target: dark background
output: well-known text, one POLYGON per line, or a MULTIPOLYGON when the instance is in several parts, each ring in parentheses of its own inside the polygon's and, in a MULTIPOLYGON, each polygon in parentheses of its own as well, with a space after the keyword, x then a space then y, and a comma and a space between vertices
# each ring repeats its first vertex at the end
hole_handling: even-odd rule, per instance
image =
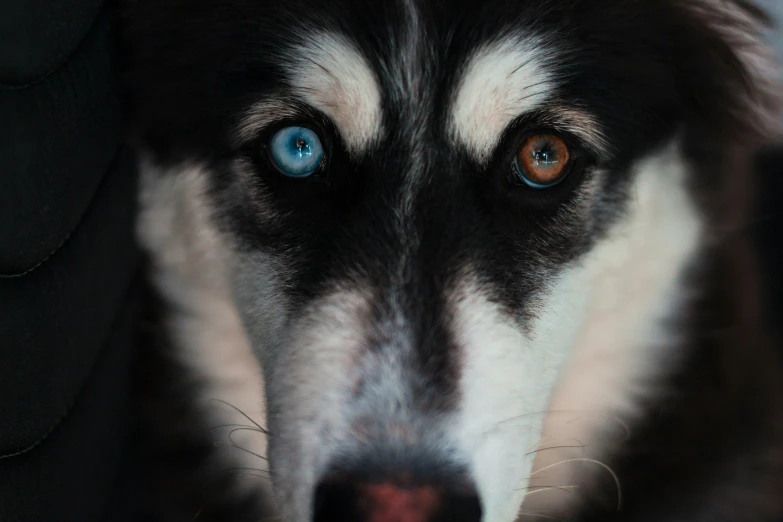
MULTIPOLYGON (((783 0, 759 0, 758 4, 762 6, 775 16, 777 23, 779 24, 783 23, 783 0)), ((783 56, 783 33, 779 30, 770 35, 770 41, 777 51, 779 56, 783 56)))

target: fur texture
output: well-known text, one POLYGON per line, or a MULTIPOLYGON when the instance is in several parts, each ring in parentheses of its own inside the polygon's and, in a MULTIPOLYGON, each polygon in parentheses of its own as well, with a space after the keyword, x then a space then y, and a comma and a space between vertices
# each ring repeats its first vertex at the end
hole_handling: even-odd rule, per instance
MULTIPOLYGON (((158 493, 169 517, 254 521, 276 515, 288 522, 372 520, 356 497, 370 483, 438 491, 429 519, 504 522, 549 517, 571 520, 775 521, 783 512, 783 364, 763 312, 756 258, 743 227, 753 206, 752 154, 778 136, 779 102, 773 64, 760 39, 763 15, 741 0, 613 0, 526 2, 428 0, 251 2, 244 0, 135 0, 122 12, 133 109, 133 140, 144 156, 139 237, 150 258, 151 326, 139 359, 139 386, 152 467, 164 463, 181 491, 158 493), (514 157, 531 134, 556 134, 571 148, 575 165, 562 184, 536 191, 515 181, 514 157), (267 149, 273 132, 291 124, 313 128, 326 148, 326 159, 308 179, 290 179, 274 169, 267 149)), ((419 520, 398 512, 390 520, 419 520)))

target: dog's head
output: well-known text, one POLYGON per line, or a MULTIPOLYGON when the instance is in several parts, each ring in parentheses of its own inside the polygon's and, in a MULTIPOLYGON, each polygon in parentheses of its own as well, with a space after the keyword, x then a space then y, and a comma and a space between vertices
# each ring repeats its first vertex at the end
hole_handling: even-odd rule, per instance
POLYGON ((275 493, 288 520, 480 520, 507 522, 516 518, 523 498, 537 487, 533 463, 540 450, 576 437, 556 428, 551 411, 630 415, 662 367, 673 357, 677 331, 665 325, 687 297, 680 285, 716 221, 732 209, 713 206, 743 173, 735 167, 742 151, 769 133, 770 96, 766 58, 757 38, 758 14, 742 3, 719 0, 613 0, 522 2, 433 0, 256 2, 247 0, 152 0, 133 3, 128 15, 136 135, 146 156, 140 233, 158 268, 158 285, 183 315, 173 327, 186 360, 215 384, 204 394, 266 415, 269 460, 275 493))

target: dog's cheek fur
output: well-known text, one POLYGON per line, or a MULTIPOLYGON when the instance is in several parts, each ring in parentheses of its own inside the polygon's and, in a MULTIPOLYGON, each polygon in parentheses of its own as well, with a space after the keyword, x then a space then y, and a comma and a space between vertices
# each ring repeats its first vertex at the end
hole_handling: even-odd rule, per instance
MULTIPOLYGON (((626 213, 587 254, 555 275, 538 298, 530 324, 520 324, 491 301, 492 291, 466 276, 450 293, 456 334, 461 350, 460 412, 454 430, 461 448, 469 458, 485 507, 486 521, 512 520, 526 494, 552 486, 563 487, 531 496, 525 512, 548 512, 565 508, 570 495, 562 493, 592 475, 577 475, 586 462, 554 464, 580 457, 602 458, 601 447, 623 432, 622 426, 638 418, 642 400, 659 391, 655 385, 676 360, 676 332, 668 331, 662 325, 681 308, 684 297, 677 289, 700 247, 701 218, 687 195, 687 171, 678 142, 637 163, 626 213)), ((588 470, 597 473, 608 472, 599 464, 588 470)))
MULTIPOLYGON (((192 400, 206 429, 219 449, 221 465, 265 470, 266 436, 254 428, 266 425, 264 382, 258 360, 253 353, 234 301, 231 275, 236 262, 229 241, 219 232, 209 197, 209 171, 201 165, 189 164, 164 170, 149 162, 142 162, 141 210, 137 231, 140 242, 150 256, 152 284, 166 308, 165 325, 171 344, 167 355, 187 372, 195 375, 201 384, 192 400), (244 427, 251 428, 232 432, 231 428, 244 427)), ((264 481, 243 481, 249 488, 266 487, 264 481)))

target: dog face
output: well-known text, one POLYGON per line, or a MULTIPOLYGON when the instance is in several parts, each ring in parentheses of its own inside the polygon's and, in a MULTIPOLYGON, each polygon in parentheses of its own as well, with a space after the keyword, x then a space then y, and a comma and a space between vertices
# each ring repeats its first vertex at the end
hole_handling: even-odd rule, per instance
POLYGON ((563 427, 552 415, 558 411, 631 416, 662 368, 675 360, 677 331, 665 325, 688 297, 681 290, 687 270, 697 260, 709 212, 692 194, 715 194, 722 183, 719 169, 702 177, 692 165, 705 156, 718 165, 724 145, 759 121, 756 102, 746 95, 760 86, 741 62, 762 65, 752 13, 738 5, 694 0, 502 2, 489 1, 283 2, 153 1, 134 4, 128 15, 136 130, 146 154, 139 235, 155 262, 157 284, 174 309, 173 331, 183 359, 210 384, 201 397, 228 401, 268 427, 269 440, 252 442, 268 456, 276 498, 287 520, 515 520, 525 497, 537 488, 534 461, 544 447, 590 436, 597 427, 563 427))

